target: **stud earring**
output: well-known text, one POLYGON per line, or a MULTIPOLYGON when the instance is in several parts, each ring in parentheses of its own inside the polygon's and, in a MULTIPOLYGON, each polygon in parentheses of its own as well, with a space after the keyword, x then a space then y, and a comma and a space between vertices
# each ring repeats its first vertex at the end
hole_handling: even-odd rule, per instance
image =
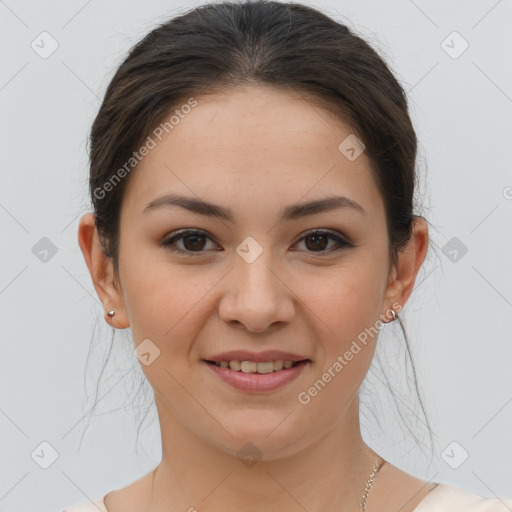
POLYGON ((111 310, 107 312, 107 316, 111 318, 113 318, 115 315, 115 311, 113 310, 111 310))

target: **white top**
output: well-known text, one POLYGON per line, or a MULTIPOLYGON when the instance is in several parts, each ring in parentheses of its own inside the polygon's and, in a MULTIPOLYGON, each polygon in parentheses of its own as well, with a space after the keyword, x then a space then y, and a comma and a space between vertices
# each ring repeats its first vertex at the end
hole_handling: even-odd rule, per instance
MULTIPOLYGON (((438 483, 423 499, 414 510, 413 512, 512 512, 512 500, 507 498, 495 497, 484 498, 472 492, 448 484, 438 483)), ((82 502, 58 512, 110 512, 105 508, 104 499, 105 495, 92 501, 82 502)))

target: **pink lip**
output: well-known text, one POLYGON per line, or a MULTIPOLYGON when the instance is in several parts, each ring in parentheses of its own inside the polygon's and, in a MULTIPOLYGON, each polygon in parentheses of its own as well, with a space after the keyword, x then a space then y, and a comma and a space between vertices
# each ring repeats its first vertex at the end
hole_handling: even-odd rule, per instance
MULTIPOLYGON (((280 388, 298 377, 310 362, 310 361, 303 360, 290 368, 272 372, 267 374, 249 373, 244 373, 240 371, 235 371, 228 368, 220 367, 215 364, 204 362, 219 377, 224 381, 239 390, 256 392, 263 391, 272 391, 280 388)), ((229 360, 250 360, 249 358, 243 359, 232 358, 229 360)), ((227 359, 220 359, 225 361, 227 359)), ((263 359, 268 361, 270 359, 263 359)))
POLYGON ((237 350, 226 352, 206 358, 204 359, 206 360, 218 362, 235 360, 242 361, 248 361, 261 362, 278 360, 289 361, 301 361, 307 359, 309 357, 301 355, 275 350, 269 350, 257 353, 244 350, 237 350))

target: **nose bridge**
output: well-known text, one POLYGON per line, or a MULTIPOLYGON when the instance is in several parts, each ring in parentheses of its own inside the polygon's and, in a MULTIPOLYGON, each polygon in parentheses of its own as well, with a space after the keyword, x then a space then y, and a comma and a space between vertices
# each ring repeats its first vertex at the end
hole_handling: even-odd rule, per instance
POLYGON ((264 299, 268 306, 272 306, 268 302, 274 302, 276 293, 279 293, 280 282, 276 277, 272 268, 276 266, 273 256, 271 247, 264 247, 257 242, 253 237, 247 237, 236 249, 238 257, 235 266, 235 279, 237 283, 236 293, 240 296, 246 295, 253 296, 255 300, 264 299), (264 297, 257 297, 260 295, 264 295, 264 297))
POLYGON ((236 321, 243 324, 250 330, 263 330, 275 322, 289 321, 293 313, 293 302, 276 268, 280 267, 274 260, 272 248, 262 246, 253 237, 247 237, 236 249, 237 253, 228 289, 222 300, 219 312, 225 322, 236 321))

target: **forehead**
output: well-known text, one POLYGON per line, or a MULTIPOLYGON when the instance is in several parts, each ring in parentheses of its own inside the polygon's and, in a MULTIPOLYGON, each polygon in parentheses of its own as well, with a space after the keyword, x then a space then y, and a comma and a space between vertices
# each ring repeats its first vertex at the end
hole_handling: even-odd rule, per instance
POLYGON ((302 94, 266 87, 246 87, 219 93, 195 97, 196 106, 180 110, 179 104, 170 114, 175 113, 173 125, 160 135, 161 140, 153 136, 156 144, 140 162, 131 177, 123 202, 127 208, 144 206, 158 195, 168 191, 178 191, 228 204, 239 201, 242 206, 246 199, 292 203, 303 199, 311 199, 338 192, 351 198, 368 210, 379 206, 381 199, 374 182, 368 157, 363 152, 354 160, 349 160, 339 149, 340 144, 353 134, 351 128, 337 116, 302 94))

